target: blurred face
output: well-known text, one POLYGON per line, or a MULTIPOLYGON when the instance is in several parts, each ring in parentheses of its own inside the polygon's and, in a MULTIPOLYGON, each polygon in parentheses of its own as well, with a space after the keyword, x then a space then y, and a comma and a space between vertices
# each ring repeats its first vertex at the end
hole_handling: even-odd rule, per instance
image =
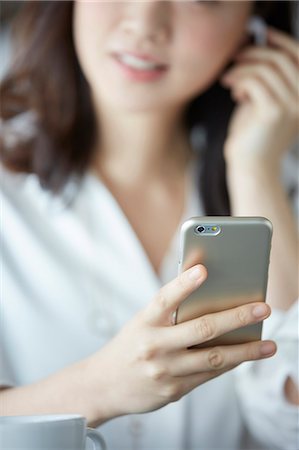
POLYGON ((207 88, 217 78, 240 44, 244 36, 246 24, 251 10, 251 1, 194 1, 190 0, 174 1, 97 1, 77 0, 74 6, 74 41, 80 65, 91 88, 94 100, 100 107, 110 106, 118 111, 140 111, 159 110, 166 108, 180 107, 207 88))

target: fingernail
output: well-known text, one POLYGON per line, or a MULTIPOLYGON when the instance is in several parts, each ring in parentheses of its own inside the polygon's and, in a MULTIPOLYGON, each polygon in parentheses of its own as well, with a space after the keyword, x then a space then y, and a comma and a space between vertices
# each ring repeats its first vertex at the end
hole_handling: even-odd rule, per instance
POLYGON ((264 342, 261 344, 260 351, 261 355, 265 355, 263 356, 274 354, 276 349, 276 347, 274 343, 272 342, 264 342))
POLYGON ((258 305, 253 308, 252 313, 256 318, 261 318, 267 316, 268 312, 268 309, 266 305, 258 305))
POLYGON ((199 267, 194 267, 196 268, 193 268, 189 274, 190 281, 191 280, 198 280, 200 278, 201 274, 201 269, 200 271, 199 267))

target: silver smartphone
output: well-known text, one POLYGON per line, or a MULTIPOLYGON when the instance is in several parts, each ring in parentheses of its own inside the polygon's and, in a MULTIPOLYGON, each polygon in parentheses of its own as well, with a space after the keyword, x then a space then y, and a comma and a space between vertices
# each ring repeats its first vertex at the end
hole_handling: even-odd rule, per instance
MULTIPOLYGON (((208 279, 182 303, 176 312, 175 323, 180 323, 203 315, 233 308, 246 303, 261 301, 265 302, 272 233, 272 225, 270 221, 261 217, 193 217, 186 221, 181 228, 180 243, 180 250, 179 273, 198 263, 204 264, 208 271, 208 279)), ((210 341, 200 346, 229 345, 261 340, 262 322, 235 330, 210 341)))

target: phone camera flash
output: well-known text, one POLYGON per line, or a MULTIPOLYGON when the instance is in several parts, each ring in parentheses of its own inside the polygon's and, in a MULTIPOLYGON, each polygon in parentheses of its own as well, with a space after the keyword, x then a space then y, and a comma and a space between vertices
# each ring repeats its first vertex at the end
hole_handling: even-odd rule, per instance
POLYGON ((210 236, 215 236, 219 234, 220 232, 220 226, 216 225, 209 224, 205 225, 199 224, 201 225, 197 225, 194 229, 195 234, 199 235, 210 236))

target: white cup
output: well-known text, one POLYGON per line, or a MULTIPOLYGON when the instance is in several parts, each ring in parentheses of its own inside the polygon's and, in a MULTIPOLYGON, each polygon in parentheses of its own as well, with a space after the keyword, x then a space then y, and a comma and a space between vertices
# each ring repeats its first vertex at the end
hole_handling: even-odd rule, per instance
POLYGON ((6 416, 0 418, 0 450, 84 450, 88 449, 99 450, 106 450, 105 442, 99 433, 95 430, 86 427, 86 419, 79 415, 38 415, 34 416, 6 416))

